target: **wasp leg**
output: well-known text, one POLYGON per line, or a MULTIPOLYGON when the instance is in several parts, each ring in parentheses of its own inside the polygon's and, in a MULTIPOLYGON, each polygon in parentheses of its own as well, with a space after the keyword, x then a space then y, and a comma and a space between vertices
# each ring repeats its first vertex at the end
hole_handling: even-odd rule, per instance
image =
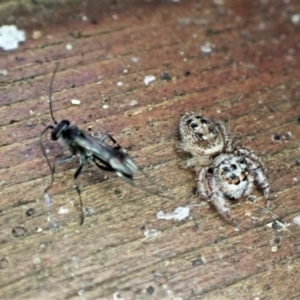
POLYGON ((108 138, 116 145, 115 148, 116 149, 122 149, 122 148, 112 136, 108 134, 103 135, 100 139, 100 142, 103 143, 104 143, 107 138, 108 138))
POLYGON ((55 162, 54 163, 52 167, 49 161, 49 164, 51 172, 51 182, 45 190, 44 192, 46 193, 50 188, 52 185, 54 181, 54 175, 56 167, 56 165, 67 162, 71 161, 74 157, 74 155, 72 155, 70 156, 65 158, 57 161, 55 162))
POLYGON ((92 163, 100 169, 105 170, 103 171, 115 172, 115 170, 103 161, 101 160, 102 163, 106 165, 105 166, 98 164, 96 160, 94 159, 90 161, 92 162, 92 163))
POLYGON ((46 159, 48 165, 50 170, 51 170, 51 181, 50 185, 46 188, 44 192, 46 193, 52 185, 54 181, 55 165, 58 164, 70 161, 73 157, 73 155, 64 159, 58 161, 53 164, 53 167, 51 164, 49 160, 44 146, 42 140, 43 135, 47 132, 46 131, 50 129, 52 130, 55 128, 51 125, 48 125, 42 132, 40 138, 40 143, 43 154, 46 159))
POLYGON ((81 191, 77 182, 77 178, 81 173, 84 165, 81 161, 81 163, 79 167, 75 173, 74 176, 75 188, 79 196, 79 199, 81 211, 81 219, 80 224, 81 226, 84 222, 84 214, 82 200, 81 195, 81 191))

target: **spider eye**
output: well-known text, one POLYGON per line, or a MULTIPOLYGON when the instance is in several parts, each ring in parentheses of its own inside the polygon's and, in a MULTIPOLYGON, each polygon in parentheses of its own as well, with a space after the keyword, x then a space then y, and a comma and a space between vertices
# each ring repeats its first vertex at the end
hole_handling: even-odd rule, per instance
POLYGON ((208 124, 209 122, 207 120, 203 119, 201 119, 201 123, 204 124, 208 124))
POLYGON ((193 120, 192 119, 188 119, 186 122, 186 125, 190 125, 193 120))
POLYGON ((224 173, 229 173, 230 171, 231 170, 227 167, 224 167, 223 170, 224 173))
POLYGON ((241 164, 246 164, 246 159, 244 158, 243 157, 240 161, 241 164))
POLYGON ((231 167, 234 171, 235 170, 237 169, 237 166, 234 164, 232 164, 231 167))
POLYGON ((211 133, 215 133, 216 131, 216 129, 214 125, 210 124, 211 125, 208 125, 209 132, 211 133))
POLYGON ((198 127, 198 125, 194 123, 193 124, 192 122, 191 127, 194 128, 198 127))
POLYGON ((213 168, 209 168, 208 171, 208 173, 213 174, 213 168))

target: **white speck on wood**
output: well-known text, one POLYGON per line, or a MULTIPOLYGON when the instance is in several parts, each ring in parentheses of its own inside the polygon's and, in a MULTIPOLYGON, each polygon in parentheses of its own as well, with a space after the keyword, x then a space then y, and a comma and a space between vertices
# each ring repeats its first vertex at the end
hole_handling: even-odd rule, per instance
POLYGON ((134 106, 138 104, 138 101, 136 100, 131 100, 129 104, 130 106, 134 106))
POLYGON ((144 236, 147 238, 155 237, 159 235, 160 233, 161 232, 154 229, 152 229, 148 230, 148 229, 144 231, 144 236))
POLYGON ((7 51, 17 49, 20 42, 24 42, 26 40, 26 36, 24 31, 23 30, 19 30, 15 25, 4 25, 0 27, 0 47, 5 51, 7 51))
POLYGON ((300 225, 300 215, 295 217, 292 219, 292 222, 297 225, 300 225))
POLYGON ((68 208, 60 207, 59 212, 58 210, 58 214, 68 214, 69 213, 69 209, 68 208))
POLYGON ((81 101, 77 99, 72 99, 71 102, 72 105, 80 105, 81 101))
POLYGON ((294 14, 291 18, 291 22, 296 25, 300 23, 300 14, 294 14))
POLYGON ((47 207, 49 207, 51 204, 51 200, 48 194, 46 194, 48 193, 44 194, 44 201, 47 207))
POLYGON ((149 85, 151 82, 155 81, 156 77, 153 75, 148 75, 144 77, 144 81, 145 85, 149 85))
POLYGON ((133 63, 137 63, 139 60, 139 58, 137 57, 132 57, 131 60, 133 63))
POLYGON ((188 207, 182 207, 180 206, 176 208, 173 213, 164 213, 163 211, 159 211, 156 216, 157 216, 158 219, 171 220, 179 221, 183 220, 188 217, 190 212, 190 208, 188 207))
POLYGON ((277 252, 278 249, 277 246, 272 246, 271 248, 271 252, 277 252))
POLYGON ((8 71, 4 69, 1 69, 0 71, 0 75, 7 76, 8 75, 8 71))
POLYGON ((212 44, 210 42, 206 42, 205 44, 201 46, 201 52, 207 54, 211 53, 212 51, 212 44))
POLYGON ((42 36, 42 32, 39 30, 34 30, 32 33, 32 38, 34 39, 38 39, 42 36))

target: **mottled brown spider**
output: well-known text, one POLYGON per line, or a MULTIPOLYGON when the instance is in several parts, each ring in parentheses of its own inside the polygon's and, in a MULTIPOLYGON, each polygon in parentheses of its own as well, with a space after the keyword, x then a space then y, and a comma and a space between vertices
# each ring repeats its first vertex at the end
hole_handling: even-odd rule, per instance
POLYGON ((235 223, 230 211, 229 199, 238 199, 244 196, 248 196, 253 191, 254 187, 258 188, 264 196, 266 203, 268 203, 269 191, 269 184, 263 169, 261 159, 251 151, 245 148, 233 146, 233 140, 229 135, 225 126, 222 122, 214 122, 207 118, 193 112, 188 112, 181 117, 179 130, 181 138, 181 147, 184 151, 189 152, 192 156, 187 163, 187 167, 192 167, 196 170, 198 178, 198 189, 199 193, 215 206, 224 219, 232 223, 235 223))

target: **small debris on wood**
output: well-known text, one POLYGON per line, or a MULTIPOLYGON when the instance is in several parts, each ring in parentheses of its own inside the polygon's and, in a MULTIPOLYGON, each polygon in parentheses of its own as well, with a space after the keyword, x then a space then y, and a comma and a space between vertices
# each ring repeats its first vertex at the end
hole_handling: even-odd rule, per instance
POLYGON ((272 228, 277 231, 279 232, 282 231, 286 231, 288 230, 287 227, 290 226, 290 223, 284 223, 278 220, 274 220, 274 221, 267 224, 267 227, 272 228))
POLYGON ((8 74, 8 71, 4 69, 0 69, 0 75, 5 76, 9 75, 8 74))
POLYGON ((85 216, 89 216, 93 214, 93 208, 88 206, 84 208, 83 211, 85 216))
POLYGON ((24 31, 23 30, 19 30, 15 25, 4 25, 0 27, 0 47, 5 51, 7 51, 17 49, 20 42, 24 42, 26 40, 26 36, 24 31))
POLYGON ((300 225, 300 215, 295 217, 292 219, 292 222, 297 225, 300 225))
POLYGON ((144 236, 147 238, 155 237, 159 235, 161 232, 154 229, 150 229, 149 231, 148 229, 144 231, 144 236))
POLYGON ((291 18, 291 22, 295 25, 296 25, 300 23, 300 14, 294 14, 291 18))
POLYGON ((9 264, 9 263, 8 259, 4 257, 4 259, 3 257, 0 261, 0 269, 2 270, 7 268, 9 264))
POLYGON ((65 48, 66 48, 66 50, 70 51, 74 48, 73 47, 71 44, 67 44, 65 48))
POLYGON ((71 102, 72 105, 80 105, 81 103, 81 101, 77 99, 72 99, 71 102))
POLYGON ((34 215, 36 211, 35 210, 34 208, 31 208, 26 211, 26 216, 30 217, 30 216, 34 215))
POLYGON ((69 213, 69 209, 68 208, 60 207, 59 212, 58 210, 58 214, 68 214, 69 213))
POLYGON ((190 212, 190 208, 188 207, 182 207, 180 206, 176 208, 173 213, 164 213, 163 211, 159 211, 156 216, 157 216, 158 219, 170 220, 179 221, 183 220, 188 217, 190 212))
POLYGON ((27 231, 24 227, 20 226, 17 226, 13 228, 12 231, 12 235, 17 238, 21 237, 25 237, 27 235, 27 231))
POLYGON ((277 252, 278 248, 277 246, 272 246, 271 248, 271 252, 277 252))
POLYGON ((149 85, 151 82, 155 81, 156 77, 153 75, 148 75, 144 77, 144 81, 145 85, 149 85))
POLYGON ((153 286, 149 286, 146 290, 147 294, 152 295, 153 294, 155 290, 153 286))
POLYGON ((192 266, 195 267, 200 266, 204 264, 204 262, 202 258, 198 258, 200 259, 194 260, 192 262, 192 266))
POLYGON ((160 75, 160 79, 162 80, 169 81, 173 78, 166 72, 164 70, 160 75))
POLYGON ((138 104, 138 101, 136 100, 131 100, 129 104, 129 106, 134 106, 138 104))
POLYGON ((46 193, 44 196, 44 201, 47 207, 50 207, 51 203, 51 200, 48 194, 46 193))
POLYGON ((38 39, 42 36, 42 32, 40 30, 36 30, 32 32, 32 38, 34 39, 38 39))
POLYGON ((286 142, 291 139, 292 135, 291 132, 285 132, 287 133, 279 134, 275 134, 272 136, 272 140, 275 142, 286 142))
POLYGON ((206 42, 205 44, 201 46, 201 52, 206 54, 210 54, 212 51, 213 46, 210 42, 206 42))

